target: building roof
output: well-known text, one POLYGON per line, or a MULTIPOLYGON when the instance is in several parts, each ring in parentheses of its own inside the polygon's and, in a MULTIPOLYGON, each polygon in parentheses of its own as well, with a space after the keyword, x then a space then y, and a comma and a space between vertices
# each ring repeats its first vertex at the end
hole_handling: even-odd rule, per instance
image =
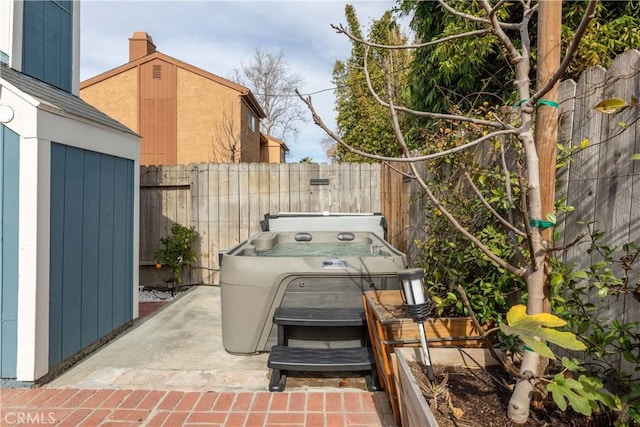
POLYGON ((139 136, 135 132, 76 96, 70 93, 17 71, 4 64, 0 64, 0 79, 4 80, 22 92, 38 100, 41 104, 46 105, 51 109, 87 120, 124 132, 139 136))
POLYGON ((288 153, 289 153, 289 150, 285 142, 279 139, 269 135, 262 133, 260 135, 261 143, 264 143, 273 142, 281 146, 284 151, 288 153))
POLYGON ((266 114, 249 88, 187 63, 158 51, 146 55, 138 58, 86 80, 80 83, 80 89, 84 89, 90 86, 145 63, 155 59, 160 59, 201 76, 238 92, 246 99, 248 103, 261 119, 266 117, 266 114))

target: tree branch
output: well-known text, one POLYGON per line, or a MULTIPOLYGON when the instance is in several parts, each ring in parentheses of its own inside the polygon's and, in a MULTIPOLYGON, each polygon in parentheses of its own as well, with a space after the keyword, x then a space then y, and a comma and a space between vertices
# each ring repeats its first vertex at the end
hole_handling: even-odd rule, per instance
POLYGON ((575 245, 581 241, 587 234, 586 232, 582 232, 571 242, 563 246, 559 247, 554 247, 547 249, 547 252, 551 252, 560 251, 567 249, 575 245))
POLYGON ((412 173, 408 173, 401 170, 392 165, 390 162, 384 161, 386 162, 383 162, 385 165, 399 174, 403 176, 407 177, 411 179, 415 179, 415 177, 412 173))
MULTIPOLYGON (((470 21, 475 22, 491 25, 493 25, 492 21, 488 19, 468 14, 461 12, 447 4, 444 0, 438 0, 439 4, 448 11, 454 15, 470 21)), ((516 30, 519 28, 519 24, 509 23, 503 23, 496 20, 496 25, 502 28, 510 30, 516 30)))
POLYGON ((354 148, 347 144, 337 135, 331 130, 327 126, 320 117, 313 106, 310 96, 306 98, 301 95, 296 88, 296 93, 307 106, 311 113, 314 123, 322 129, 335 141, 343 147, 349 152, 373 159, 382 161, 399 162, 415 162, 435 159, 467 149, 492 139, 501 135, 514 135, 518 132, 512 129, 496 131, 470 142, 454 148, 445 151, 419 156, 401 158, 384 156, 371 154, 354 148))
MULTIPOLYGON (((490 24, 494 27, 494 33, 496 36, 507 50, 508 53, 514 63, 522 60, 521 56, 520 54, 504 31, 503 27, 500 26, 500 23, 495 15, 491 6, 488 2, 488 0, 480 0, 480 4, 483 6, 489 17, 490 24)), ((522 26, 522 23, 518 24, 513 24, 516 26, 513 29, 519 30, 522 26)), ((443 0, 438 0, 442 3, 443 0)))
MULTIPOLYGON (((513 214, 511 206, 513 206, 513 194, 510 181, 511 177, 510 171, 507 164, 505 155, 504 144, 500 143, 501 163, 505 176, 505 186, 509 207, 507 211, 508 219, 509 223, 514 224, 513 214)), ((509 236, 515 249, 516 256, 518 261, 524 265, 526 262, 521 250, 520 245, 517 241, 513 233, 509 233, 509 236)))
POLYGON ((518 161, 517 166, 517 176, 519 184, 520 189, 521 211, 523 216, 523 220, 527 236, 527 240, 529 248, 529 252, 531 263, 531 267, 534 271, 538 269, 537 263, 535 257, 536 257, 534 247, 532 240, 532 232, 530 224, 530 220, 527 207, 526 188, 524 184, 524 179, 522 173, 522 166, 518 161))
POLYGON ((476 195, 482 203, 487 209, 507 230, 512 232, 522 237, 526 237, 526 233, 520 230, 514 226, 497 212, 486 199, 475 184, 467 170, 464 170, 463 174, 469 184, 476 195))
POLYGON ((397 49, 417 49, 434 45, 461 38, 479 36, 491 33, 493 32, 490 28, 471 31, 445 37, 435 40, 416 44, 404 45, 386 45, 370 42, 355 36, 346 30, 342 24, 336 26, 331 23, 331 27, 336 30, 337 33, 346 35, 350 39, 355 42, 370 47, 392 50, 397 49))
MULTIPOLYGON (((515 135, 516 130, 513 126, 502 123, 498 121, 491 121, 472 118, 459 115, 425 112, 414 110, 404 107, 398 106, 394 106, 395 110, 405 113, 420 117, 470 123, 478 125, 502 129, 508 129, 513 130, 515 135)), ((365 45, 365 52, 363 60, 363 69, 369 91, 377 102, 382 106, 390 109, 391 107, 389 103, 381 99, 373 87, 368 69, 368 57, 369 47, 365 45)))
POLYGON ((503 358, 498 355, 494 348, 494 343, 491 342, 487 333, 479 322, 465 292, 463 287, 458 283, 456 287, 460 294, 464 304, 475 327, 480 332, 485 345, 494 359, 512 376, 517 378, 519 375, 518 371, 512 364, 508 364, 503 358))
MULTIPOLYGON (((425 192, 427 196, 436 207, 449 221, 456 229, 484 253, 491 260, 501 267, 515 275, 520 277, 524 277, 525 271, 512 265, 504 259, 498 256, 488 247, 464 227, 460 223, 440 202, 420 175, 414 160, 409 165, 418 182, 425 192)), ((397 113, 392 103, 391 95, 389 101, 390 109, 394 131, 406 157, 409 157, 409 150, 407 146, 403 135, 400 129, 397 113)), ((388 86, 390 91, 390 83, 387 81, 388 86)))

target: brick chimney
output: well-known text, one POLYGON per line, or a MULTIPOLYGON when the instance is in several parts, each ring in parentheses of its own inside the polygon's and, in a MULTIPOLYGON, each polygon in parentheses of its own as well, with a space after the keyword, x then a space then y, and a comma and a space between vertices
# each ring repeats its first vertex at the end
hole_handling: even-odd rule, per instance
POLYGON ((134 32, 133 36, 129 40, 129 60, 130 62, 136 59, 150 54, 156 52, 156 47, 150 35, 145 32, 134 32))

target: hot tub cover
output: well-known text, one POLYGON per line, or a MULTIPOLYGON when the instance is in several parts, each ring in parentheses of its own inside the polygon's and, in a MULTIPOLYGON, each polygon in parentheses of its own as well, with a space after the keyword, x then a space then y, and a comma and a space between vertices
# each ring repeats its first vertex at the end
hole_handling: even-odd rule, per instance
POLYGON ((315 213, 307 213, 285 212, 287 213, 270 214, 266 214, 261 224, 262 231, 346 231, 351 232, 366 231, 371 232, 386 240, 387 238, 387 230, 386 221, 381 213, 331 213, 327 212, 315 213))

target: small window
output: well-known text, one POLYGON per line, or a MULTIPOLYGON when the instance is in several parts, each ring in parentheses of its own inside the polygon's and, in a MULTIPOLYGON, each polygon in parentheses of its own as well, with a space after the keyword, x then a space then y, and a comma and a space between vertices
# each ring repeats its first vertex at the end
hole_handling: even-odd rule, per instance
POLYGON ((161 65, 153 65, 153 78, 156 79, 160 79, 161 77, 161 65))
POLYGON ((249 129, 253 132, 256 132, 257 130, 257 120, 255 116, 250 112, 248 114, 248 125, 249 129))

